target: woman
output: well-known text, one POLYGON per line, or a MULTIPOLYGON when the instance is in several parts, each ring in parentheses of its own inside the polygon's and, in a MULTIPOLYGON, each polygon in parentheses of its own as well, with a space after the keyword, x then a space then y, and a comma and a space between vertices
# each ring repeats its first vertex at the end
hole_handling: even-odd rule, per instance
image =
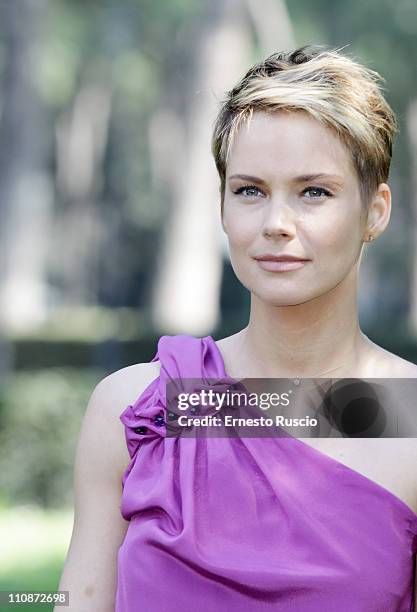
POLYGON ((394 115, 379 89, 376 73, 334 50, 304 47, 290 53, 275 54, 253 67, 232 91, 222 105, 214 128, 213 151, 221 182, 221 222, 229 240, 231 260, 237 277, 251 293, 250 321, 244 330, 216 342, 210 337, 162 336, 152 362, 122 369, 101 381, 92 394, 80 435, 75 468, 76 509, 73 536, 59 588, 70 591, 70 610, 134 612, 213 610, 242 611, 275 610, 363 612, 394 612, 412 610, 414 557, 417 547, 417 445, 413 439, 380 439, 214 438, 172 438, 165 434, 172 414, 166 408, 165 385, 172 377, 337 378, 416 378, 417 366, 375 345, 360 329, 357 308, 358 271, 364 245, 380 237, 389 223, 392 196, 387 182, 396 123, 394 115), (116 424, 120 414, 127 443, 116 424))

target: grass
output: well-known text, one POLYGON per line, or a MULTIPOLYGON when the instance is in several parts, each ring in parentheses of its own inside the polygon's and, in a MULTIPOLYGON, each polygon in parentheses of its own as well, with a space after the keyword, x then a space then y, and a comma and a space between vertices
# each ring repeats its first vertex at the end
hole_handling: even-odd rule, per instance
MULTIPOLYGON (((31 506, 26 506, 0 510, 0 591, 23 591, 36 592, 57 590, 62 569, 71 536, 73 515, 71 510, 65 511, 47 511, 31 506)), ((16 610, 36 610, 36 612, 48 612, 53 610, 53 604, 0 604, 1 612, 16 610)))

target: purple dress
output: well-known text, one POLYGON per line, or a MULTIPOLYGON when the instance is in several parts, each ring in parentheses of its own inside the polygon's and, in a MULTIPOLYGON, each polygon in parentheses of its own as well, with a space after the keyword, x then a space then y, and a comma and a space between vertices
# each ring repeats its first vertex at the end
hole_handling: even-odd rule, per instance
POLYGON ((118 551, 116 612, 259 612, 263 611, 310 612, 412 612, 414 557, 417 547, 417 516, 406 503, 382 486, 294 437, 256 438, 167 438, 161 415, 165 418, 165 384, 171 378, 227 378, 221 354, 212 336, 197 338, 182 334, 160 337, 154 361, 160 360, 160 374, 121 415, 131 461, 124 474, 121 513, 130 522, 123 542, 118 551))

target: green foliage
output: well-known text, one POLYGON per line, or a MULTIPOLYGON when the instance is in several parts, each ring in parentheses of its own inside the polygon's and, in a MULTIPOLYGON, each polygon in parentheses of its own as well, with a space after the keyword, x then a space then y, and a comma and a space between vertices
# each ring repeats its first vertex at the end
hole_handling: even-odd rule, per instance
POLYGON ((102 373, 97 371, 82 371, 58 368, 31 372, 21 372, 11 375, 2 384, 0 391, 0 463, 2 467, 0 474, 0 488, 3 504, 37 503, 45 507, 60 507, 72 505, 73 487, 73 466, 76 444, 82 418, 90 395, 94 387, 102 377, 102 373))
MULTIPOLYGON (((61 574, 64 561, 63 556, 53 556, 40 561, 36 567, 20 567, 18 571, 16 567, 12 572, 0 575, 0 590, 6 591, 49 592, 54 592, 58 590, 59 579, 61 574)), ((0 605, 0 612, 10 612, 13 610, 28 610, 28 604, 8 604, 0 605)), ((32 604, 32 607, 38 612, 50 612, 54 609, 52 604, 32 604)))
MULTIPOLYGON (((45 510, 32 505, 0 510, 0 539, 1 545, 0 566, 0 590, 7 591, 22 591, 33 592, 46 591, 53 592, 58 589, 59 581, 71 536, 73 520, 73 512, 71 508, 65 511, 45 510)), ((7 611, 17 609, 27 609, 27 605, 0 605, 0 611, 7 611)), ((49 604, 36 604, 36 610, 52 610, 53 606, 49 604)))

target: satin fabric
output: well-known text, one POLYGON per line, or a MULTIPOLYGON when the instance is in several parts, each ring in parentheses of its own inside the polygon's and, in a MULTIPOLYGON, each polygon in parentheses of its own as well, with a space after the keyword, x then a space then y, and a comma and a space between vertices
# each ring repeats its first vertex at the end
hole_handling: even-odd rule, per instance
POLYGON ((166 383, 172 378, 227 377, 221 354, 212 336, 198 338, 182 335, 160 337, 154 361, 160 361, 160 374, 121 415, 131 461, 122 477, 121 515, 130 522, 123 542, 118 551, 116 612, 243 612, 279 611, 310 612, 407 612, 412 611, 414 558, 417 547, 417 516, 405 502, 375 482, 294 437, 256 438, 168 438, 160 417, 166 418, 166 383), (146 426, 146 433, 137 432, 146 426))

